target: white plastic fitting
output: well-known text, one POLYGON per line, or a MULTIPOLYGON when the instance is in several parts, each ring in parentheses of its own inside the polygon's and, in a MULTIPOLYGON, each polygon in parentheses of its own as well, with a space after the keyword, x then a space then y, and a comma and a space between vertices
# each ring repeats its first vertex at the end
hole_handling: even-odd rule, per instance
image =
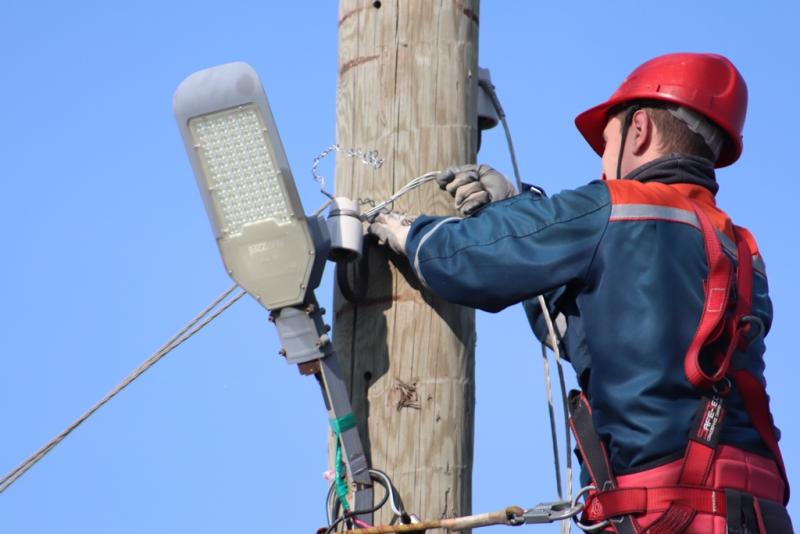
POLYGON ((335 262, 343 261, 347 262, 356 260, 361 256, 363 241, 363 226, 360 217, 360 211, 357 203, 350 199, 343 197, 335 197, 330 209, 327 222, 331 243, 328 259, 335 262))

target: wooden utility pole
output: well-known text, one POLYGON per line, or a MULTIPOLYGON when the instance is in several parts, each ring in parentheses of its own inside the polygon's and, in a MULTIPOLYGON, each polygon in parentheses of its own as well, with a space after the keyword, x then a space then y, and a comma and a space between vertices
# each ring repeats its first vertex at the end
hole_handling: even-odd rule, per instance
MULTIPOLYGON (((408 511, 428 520, 470 513, 474 417, 474 311, 447 303, 422 290, 404 261, 372 246, 369 263, 369 288, 366 296, 358 305, 346 301, 338 291, 335 296, 334 341, 347 375, 360 430, 371 465, 386 471, 394 479, 408 511)), ((339 14, 339 71, 337 95, 337 142, 344 148, 377 150, 386 161, 379 171, 340 155, 336 167, 336 194, 360 201, 366 209, 371 201, 379 202, 417 176, 452 165, 475 162, 477 134, 476 113, 479 0, 341 0, 339 14)), ((453 215, 452 199, 431 182, 397 202, 394 208, 412 215, 425 214, 453 215)), ((389 520, 387 513, 376 515, 376 523, 389 520)))

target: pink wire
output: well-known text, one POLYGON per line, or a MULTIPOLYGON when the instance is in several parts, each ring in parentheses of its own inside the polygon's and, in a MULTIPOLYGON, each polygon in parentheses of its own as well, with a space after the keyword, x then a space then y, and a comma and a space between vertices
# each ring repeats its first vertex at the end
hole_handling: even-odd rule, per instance
POLYGON ((363 528, 369 528, 372 526, 367 523, 356 518, 354 518, 354 523, 360 527, 363 528))

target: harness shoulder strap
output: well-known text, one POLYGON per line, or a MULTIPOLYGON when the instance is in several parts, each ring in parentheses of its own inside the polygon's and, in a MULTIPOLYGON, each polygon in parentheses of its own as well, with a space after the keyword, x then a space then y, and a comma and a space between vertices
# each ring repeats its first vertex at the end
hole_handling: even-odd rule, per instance
POLYGON ((722 379, 727 371, 727 366, 721 363, 713 374, 706 373, 700 363, 700 354, 703 347, 715 341, 721 334, 730 294, 732 271, 732 264, 723 251, 715 229, 707 215, 692 201, 692 207, 699 223, 703 238, 708 268, 708 275, 705 285, 705 293, 704 306, 699 323, 684 359, 684 367, 687 378, 694 387, 703 390, 709 389, 722 379))
POLYGON ((737 251, 736 287, 737 301, 733 317, 727 318, 727 328, 721 328, 732 283, 730 271, 731 262, 724 254, 715 230, 708 217, 696 204, 692 203, 702 231, 709 268, 704 309, 699 326, 685 358, 684 364, 687 378, 696 388, 707 389, 727 375, 731 377, 739 391, 747 412, 755 429, 776 460, 785 485, 784 505, 789 502, 789 483, 774 427, 766 391, 762 383, 745 369, 729 369, 733 352, 736 348, 745 349, 748 339, 744 333, 750 326, 744 322, 752 312, 752 288, 753 278, 752 251, 748 242, 748 231, 734 225, 734 234, 737 251), (716 371, 710 375, 704 372, 699 361, 700 351, 704 345, 714 340, 708 332, 717 332, 717 337, 724 330, 728 331, 729 339, 727 350, 716 359, 716 371), (718 311, 715 300, 723 301, 725 305, 718 311), (727 280, 723 287, 723 279, 727 280))
MULTIPOLYGON (((574 391, 570 398, 571 426, 586 466, 598 491, 587 499, 585 516, 593 520, 616 518, 612 525, 618 533, 639 532, 640 528, 632 514, 646 512, 655 501, 668 502, 669 506, 659 519, 646 530, 652 534, 682 532, 699 512, 725 515, 725 498, 722 492, 705 487, 713 462, 725 412, 723 396, 716 393, 704 399, 697 412, 684 456, 678 485, 670 488, 628 488, 618 489, 604 445, 594 429, 588 398, 574 391)), ((684 367, 688 381, 698 389, 710 390, 730 376, 739 390, 753 425, 776 459, 786 486, 786 502, 788 502, 789 487, 768 404, 768 398, 762 384, 746 370, 729 368, 735 348, 746 348, 748 324, 746 320, 752 312, 752 253, 743 230, 738 227, 734 228, 738 260, 735 281, 733 263, 724 253, 715 229, 707 215, 692 201, 692 206, 702 231, 708 268, 703 309, 699 323, 684 360, 684 367), (712 362, 714 369, 709 373, 701 366, 700 355, 702 349, 718 340, 723 334, 727 335, 727 347, 719 351, 712 362), (734 286, 737 294, 736 306, 731 313, 729 304, 731 291, 734 286)))
MULTIPOLYGON (((774 457, 779 469, 785 485, 784 500, 784 505, 788 504, 790 492, 790 488, 781 451, 778 442, 769 405, 769 400, 764 385, 754 376, 744 369, 734 369, 730 373, 739 391, 746 410, 754 427, 763 441, 774 457)), ((736 226, 734 230, 736 239, 739 262, 739 298, 747 300, 748 309, 745 313, 750 314, 752 291, 752 253, 748 243, 746 230, 736 226), (741 278, 746 277, 746 282, 741 278)))

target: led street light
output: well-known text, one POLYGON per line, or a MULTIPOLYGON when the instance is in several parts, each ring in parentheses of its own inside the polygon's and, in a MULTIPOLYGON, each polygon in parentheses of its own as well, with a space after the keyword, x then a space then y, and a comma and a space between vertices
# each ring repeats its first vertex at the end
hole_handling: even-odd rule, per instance
POLYGON ((303 304, 311 290, 318 285, 327 252, 325 230, 316 218, 306 219, 294 182, 260 79, 250 65, 238 61, 193 73, 178 86, 173 99, 174 112, 226 269, 236 282, 269 309, 303 304))

